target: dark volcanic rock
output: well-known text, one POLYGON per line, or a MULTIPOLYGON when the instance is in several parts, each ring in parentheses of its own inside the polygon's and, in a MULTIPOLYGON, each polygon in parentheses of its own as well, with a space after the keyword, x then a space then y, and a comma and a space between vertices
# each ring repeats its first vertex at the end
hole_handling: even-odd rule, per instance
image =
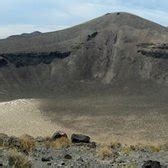
POLYGON ((95 32, 90 35, 88 35, 87 41, 89 41, 96 37, 98 33, 99 32, 95 32))
POLYGON ((159 51, 160 50, 154 51, 148 51, 141 50, 137 51, 144 55, 148 57, 158 58, 163 59, 168 59, 168 52, 162 51, 161 50, 159 51))
POLYGON ((63 157, 66 159, 72 159, 72 156, 68 154, 67 154, 63 157))
POLYGON ((43 162, 48 162, 54 159, 50 156, 48 157, 42 157, 41 160, 43 162))
POLYGON ((8 62, 4 59, 0 59, 0 67, 4 67, 7 66, 8 62))
POLYGON ((53 141, 62 137, 66 137, 67 139, 67 134, 61 131, 57 131, 59 132, 55 132, 51 138, 52 141, 53 139, 53 141))
POLYGON ((71 139, 72 142, 75 143, 89 143, 90 141, 90 137, 85 135, 79 134, 72 134, 71 139))
POLYGON ((142 167, 143 168, 161 168, 160 162, 156 161, 148 160, 150 161, 146 161, 142 167))
POLYGON ((9 63, 14 64, 17 68, 27 66, 33 65, 37 65, 41 63, 48 64, 50 64, 53 60, 57 58, 58 59, 63 59, 67 57, 72 53, 70 52, 66 52, 62 53, 57 51, 55 52, 38 53, 26 53, 6 54, 2 54, 0 55, 3 59, 0 60, 0 67, 4 67, 5 66, 9 63))
POLYGON ((144 43, 142 44, 136 45, 142 49, 138 50, 138 52, 147 57, 149 57, 161 59, 168 59, 168 44, 166 43, 155 44, 153 43, 144 43))
POLYGON ((3 163, 0 159, 0 168, 3 167, 3 163))
MULTIPOLYGON (((88 144, 83 143, 79 144, 74 144, 72 145, 68 148, 59 148, 61 149, 51 148, 47 149, 45 145, 41 145, 43 144, 37 142, 36 150, 31 151, 27 157, 23 152, 19 152, 19 156, 22 156, 27 159, 31 162, 32 167, 67 167, 67 168, 74 167, 74 168, 79 167, 85 167, 89 168, 98 167, 103 167, 112 168, 110 167, 118 168, 122 167, 153 168, 162 168, 160 167, 166 168, 166 166, 168 166, 167 162, 168 158, 168 151, 163 150, 159 152, 155 152, 153 153, 148 151, 134 150, 129 151, 129 154, 126 155, 124 152, 122 152, 124 146, 123 145, 121 149, 119 145, 116 149, 110 149, 113 151, 113 155, 110 156, 104 160, 101 159, 97 152, 98 152, 96 148, 91 148, 93 149, 88 148, 88 144), (148 160, 150 158, 154 158, 152 159, 156 161, 148 160), (161 163, 160 164, 157 160, 161 161, 161 163), (149 161, 147 161, 144 163, 145 160, 149 161)), ((5 147, 6 148, 0 148, 0 168, 2 163, 4 167, 9 167, 14 165, 17 158, 9 156, 10 149, 5 147)), ((100 145, 99 143, 98 146, 100 145)))

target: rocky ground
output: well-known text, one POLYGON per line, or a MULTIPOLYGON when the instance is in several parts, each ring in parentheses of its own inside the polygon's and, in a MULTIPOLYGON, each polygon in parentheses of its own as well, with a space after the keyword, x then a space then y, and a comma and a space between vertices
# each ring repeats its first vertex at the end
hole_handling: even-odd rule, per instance
POLYGON ((109 144, 96 144, 95 142, 91 142, 90 137, 83 135, 75 134, 71 135, 71 141, 64 132, 57 132, 51 137, 40 137, 34 138, 28 135, 25 135, 19 138, 15 137, 10 137, 4 134, 0 134, 0 167, 6 167, 27 168, 34 167, 32 168, 63 167, 71 168, 76 167, 83 167, 87 168, 98 167, 131 168, 164 168, 168 167, 168 148, 166 145, 160 146, 153 146, 133 145, 135 146, 122 145, 117 142, 112 142, 109 144))

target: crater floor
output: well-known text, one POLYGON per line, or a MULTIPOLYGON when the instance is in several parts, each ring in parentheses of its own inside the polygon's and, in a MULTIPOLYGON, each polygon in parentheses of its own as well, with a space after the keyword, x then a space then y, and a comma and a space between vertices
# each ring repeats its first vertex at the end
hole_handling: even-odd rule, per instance
POLYGON ((81 96, 65 96, 47 99, 20 99, 12 101, 0 103, 0 116, 1 120, 0 125, 0 132, 18 136, 26 133, 35 136, 47 136, 58 130, 63 130, 69 134, 75 132, 84 133, 90 135, 95 140, 101 142, 108 142, 112 140, 118 140, 123 143, 133 144, 140 143, 161 144, 166 143, 166 139, 168 138, 168 122, 167 124, 168 116, 167 114, 168 108, 166 100, 156 97, 137 96, 97 95, 81 96))

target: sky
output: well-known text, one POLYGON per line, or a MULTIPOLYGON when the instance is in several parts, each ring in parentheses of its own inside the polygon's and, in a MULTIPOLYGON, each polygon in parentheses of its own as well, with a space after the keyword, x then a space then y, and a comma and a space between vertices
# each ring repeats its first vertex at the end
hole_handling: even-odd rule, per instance
POLYGON ((0 39, 5 38, 11 35, 25 33, 29 33, 35 31, 48 32, 62 29, 82 23, 110 12, 127 12, 132 13, 150 20, 158 23, 164 26, 168 26, 168 0, 0 0, 0 39))

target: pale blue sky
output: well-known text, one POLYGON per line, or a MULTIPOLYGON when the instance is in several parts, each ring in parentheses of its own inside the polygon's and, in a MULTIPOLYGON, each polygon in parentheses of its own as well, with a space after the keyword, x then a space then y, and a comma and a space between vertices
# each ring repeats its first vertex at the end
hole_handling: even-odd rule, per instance
POLYGON ((0 38, 4 38, 11 35, 16 34, 20 34, 24 32, 42 31, 43 32, 53 31, 69 27, 89 20, 102 15, 109 12, 123 11, 135 14, 156 22, 165 26, 168 26, 168 0, 0 0, 0 38))

